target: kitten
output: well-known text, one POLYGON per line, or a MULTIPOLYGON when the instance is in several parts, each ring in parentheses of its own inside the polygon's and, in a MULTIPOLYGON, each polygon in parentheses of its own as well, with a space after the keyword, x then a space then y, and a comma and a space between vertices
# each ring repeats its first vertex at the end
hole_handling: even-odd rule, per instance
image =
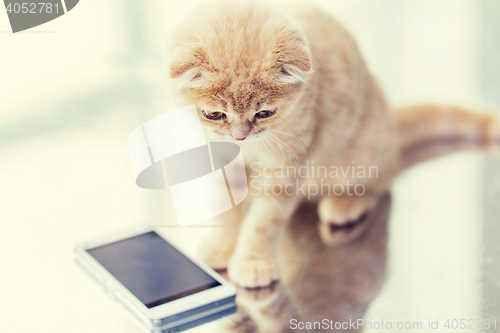
MULTIPOLYGON (((413 142, 420 140, 419 136, 437 140, 441 138, 440 128, 430 126, 431 133, 423 129, 426 124, 415 112, 417 107, 394 118, 377 83, 368 70, 354 40, 340 24, 320 10, 306 3, 295 6, 275 7, 248 1, 215 1, 196 10, 172 32, 166 47, 167 66, 173 94, 180 105, 195 104, 208 140, 239 142, 246 165, 251 191, 245 202, 220 216, 218 220, 228 226, 209 238, 203 249, 206 262, 216 269, 228 268, 230 280, 243 287, 262 287, 280 278, 276 259, 277 241, 298 204, 305 199, 318 203, 319 233, 323 242, 331 246, 339 246, 359 237, 367 227, 366 216, 382 193, 386 192, 397 172, 411 157, 416 161, 427 158, 425 154, 419 157, 411 154, 413 142), (329 170, 333 166, 348 173, 313 175, 314 170, 329 170), (351 170, 376 170, 371 176, 351 170), (295 172, 301 167, 309 167, 306 175, 295 172), (354 188, 358 190, 359 195, 353 195, 354 188), (324 189, 322 193, 311 189, 324 189), (399 147, 400 133, 402 151, 399 147)), ((454 120, 456 109, 429 109, 426 119, 431 122, 434 113, 452 114, 454 120)), ((467 125, 456 130, 458 140, 467 125)), ((440 149, 433 157, 447 151, 440 149)), ((465 125, 468 117, 461 117, 465 125)))

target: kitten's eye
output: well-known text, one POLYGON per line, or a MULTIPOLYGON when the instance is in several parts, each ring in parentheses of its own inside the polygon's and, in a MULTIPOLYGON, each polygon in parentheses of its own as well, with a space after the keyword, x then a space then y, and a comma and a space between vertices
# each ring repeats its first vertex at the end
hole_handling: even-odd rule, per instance
POLYGON ((272 116, 277 112, 275 111, 265 110, 261 110, 263 111, 260 111, 255 114, 255 118, 260 119, 268 118, 272 116))
POLYGON ((219 120, 225 118, 225 113, 221 112, 202 111, 202 113, 204 116, 206 118, 210 120, 219 120))

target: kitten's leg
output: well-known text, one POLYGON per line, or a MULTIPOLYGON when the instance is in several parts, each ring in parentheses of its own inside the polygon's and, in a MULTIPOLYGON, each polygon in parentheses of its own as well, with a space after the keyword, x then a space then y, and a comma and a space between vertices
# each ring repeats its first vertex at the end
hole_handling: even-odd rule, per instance
POLYGON ((369 212, 376 203, 376 195, 366 193, 360 196, 354 195, 350 196, 346 195, 337 196, 335 195, 323 196, 319 202, 318 211, 320 219, 319 228, 320 237, 327 246, 337 246, 346 244, 359 237, 367 228, 366 218, 369 212))
POLYGON ((213 268, 218 270, 222 270, 228 268, 228 263, 235 249, 242 220, 245 208, 244 202, 237 206, 212 219, 215 225, 221 225, 213 228, 207 238, 202 243, 200 249, 200 254, 203 261, 213 268))
POLYGON ((242 288, 238 288, 237 291, 236 303, 240 312, 247 313, 258 328, 258 332, 282 332, 283 326, 282 318, 285 308, 285 304, 289 303, 279 283, 275 283, 265 288, 252 289, 242 288))
POLYGON ((278 239, 284 227, 289 220, 299 200, 298 196, 288 197, 260 196, 253 198, 250 208, 244 219, 240 232, 236 248, 234 254, 229 263, 228 270, 229 278, 238 285, 244 287, 252 288, 268 286, 274 281, 279 279, 278 265, 276 259, 278 239))

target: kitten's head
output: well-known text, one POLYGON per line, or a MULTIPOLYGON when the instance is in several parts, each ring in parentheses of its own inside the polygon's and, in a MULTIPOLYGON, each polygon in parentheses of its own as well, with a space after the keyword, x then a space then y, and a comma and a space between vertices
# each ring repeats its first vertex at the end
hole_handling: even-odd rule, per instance
POLYGON ((312 69, 311 59, 304 33, 288 17, 272 9, 252 2, 237 1, 219 1, 199 9, 174 30, 169 40, 166 51, 168 73, 177 96, 185 104, 195 104, 198 110, 202 124, 216 139, 227 141, 251 141, 265 135, 267 130, 284 122, 293 108, 312 69))

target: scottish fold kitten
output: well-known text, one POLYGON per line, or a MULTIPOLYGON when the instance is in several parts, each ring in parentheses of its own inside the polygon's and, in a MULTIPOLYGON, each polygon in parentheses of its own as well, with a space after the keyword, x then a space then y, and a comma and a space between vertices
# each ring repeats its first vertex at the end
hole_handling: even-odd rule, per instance
POLYGON ((462 147, 458 142, 467 142, 470 137, 494 127, 499 122, 488 116, 472 116, 465 111, 443 107, 415 107, 393 116, 376 81, 370 73, 351 35, 336 20, 308 3, 276 7, 249 1, 215 1, 200 7, 172 31, 166 46, 167 68, 173 94, 180 105, 195 104, 208 141, 226 141, 238 143, 242 150, 250 183, 250 194, 244 203, 219 217, 220 222, 226 225, 209 238, 203 249, 204 258, 213 268, 227 268, 231 280, 243 287, 266 286, 280 277, 275 257, 277 240, 301 200, 317 201, 319 219, 318 228, 322 241, 329 246, 338 246, 356 239, 366 228, 366 213, 372 208, 380 194, 386 191, 400 167, 462 147), (417 156, 411 152, 418 150, 420 142, 424 148, 417 156), (419 116, 420 109, 428 110, 424 119, 419 116), (435 149, 443 138, 446 147, 435 149), (448 134, 453 136, 453 140, 446 140, 448 134), (472 124, 468 117, 476 119, 472 124))

